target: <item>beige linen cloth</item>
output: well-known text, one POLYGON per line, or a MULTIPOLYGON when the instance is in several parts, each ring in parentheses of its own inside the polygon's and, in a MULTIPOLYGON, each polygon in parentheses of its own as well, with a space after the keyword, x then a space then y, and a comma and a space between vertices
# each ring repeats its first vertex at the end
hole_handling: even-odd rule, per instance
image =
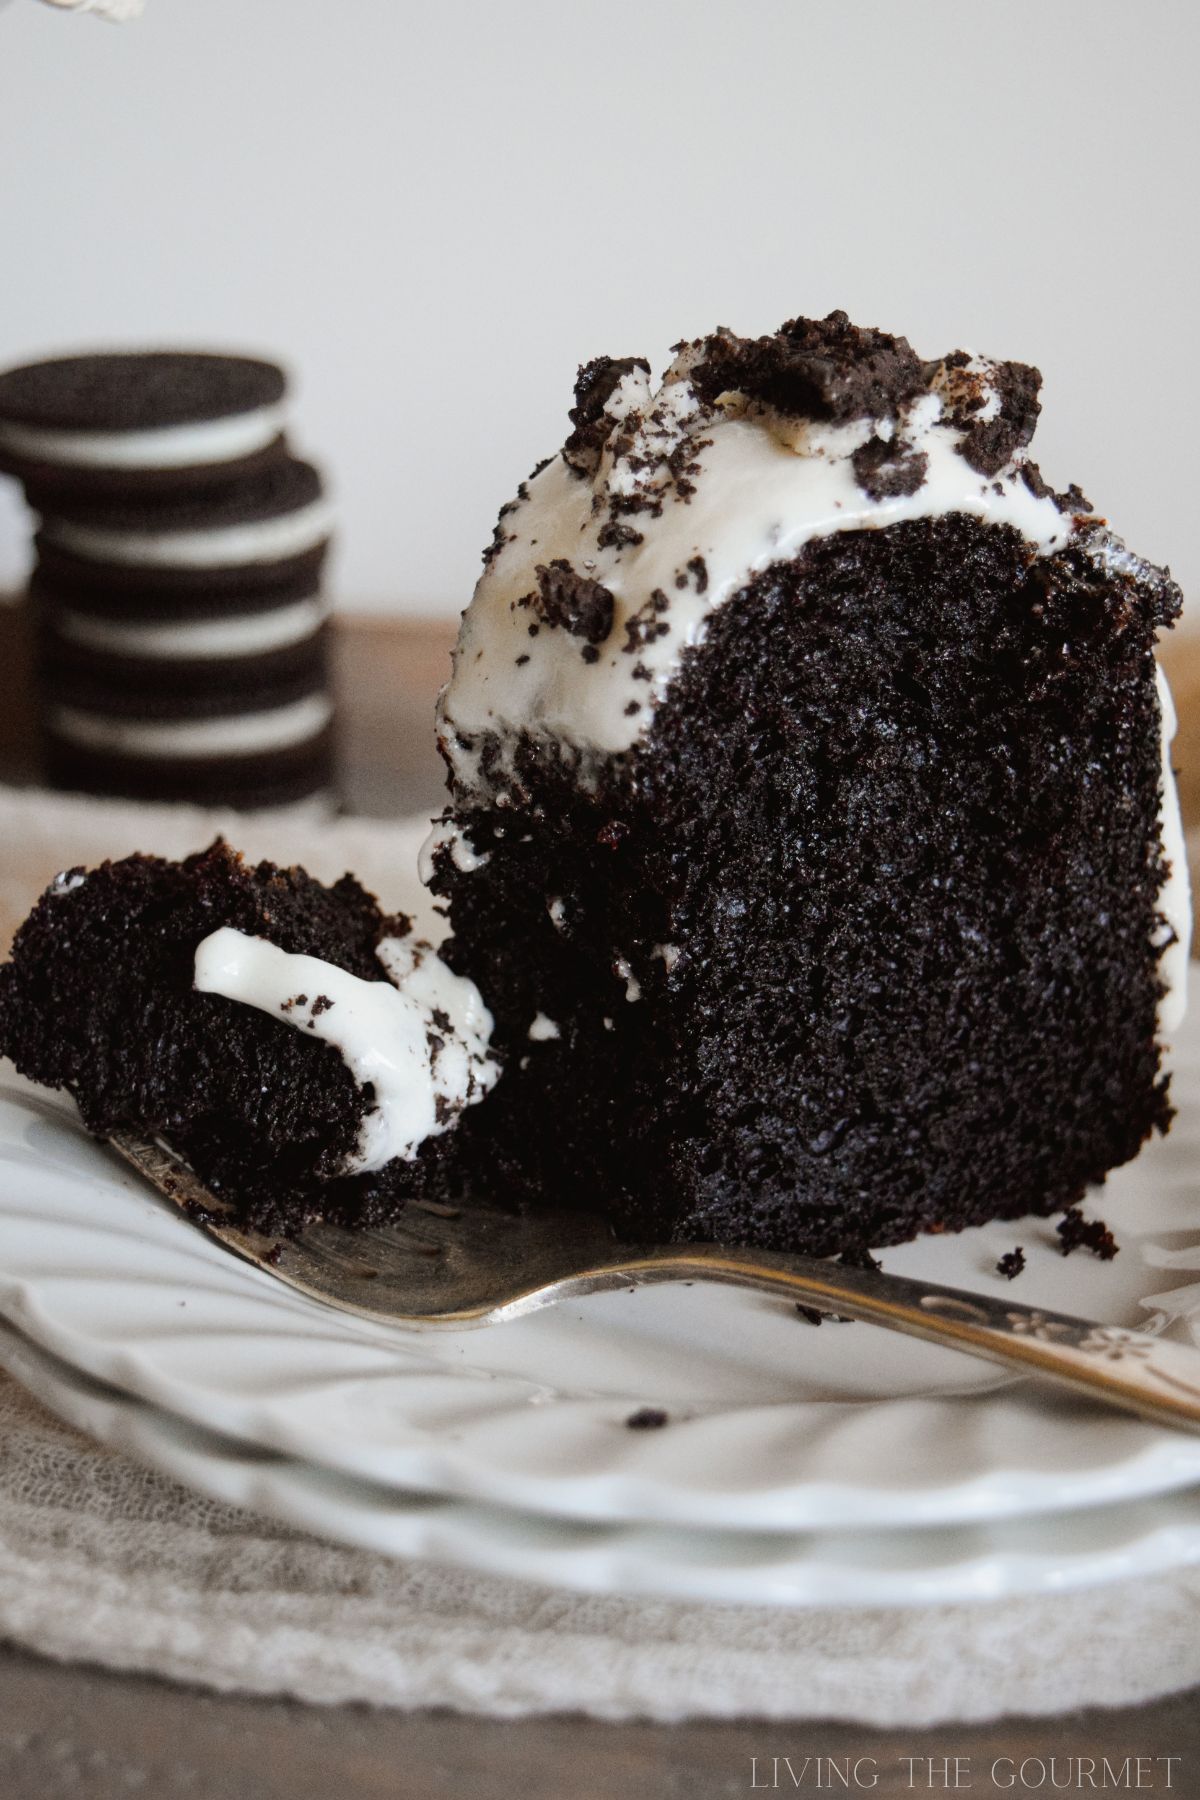
MULTIPOLYGON (((441 1706, 507 1716, 576 1709, 604 1718, 713 1716, 835 1717, 882 1725, 919 1725, 1139 1702, 1200 1683, 1200 1571, 1048 1598, 926 1609, 851 1611, 714 1606, 594 1597, 388 1558, 323 1542, 280 1524, 210 1502, 75 1433, 0 1375, 0 1637, 48 1654, 261 1694, 291 1694, 309 1701, 441 1706)), ((293 816, 246 820, 0 790, 0 931, 5 936, 58 868, 140 848, 174 855, 205 844, 220 824, 249 853, 302 862, 327 879, 351 867, 391 905, 403 900, 420 828, 293 816)))

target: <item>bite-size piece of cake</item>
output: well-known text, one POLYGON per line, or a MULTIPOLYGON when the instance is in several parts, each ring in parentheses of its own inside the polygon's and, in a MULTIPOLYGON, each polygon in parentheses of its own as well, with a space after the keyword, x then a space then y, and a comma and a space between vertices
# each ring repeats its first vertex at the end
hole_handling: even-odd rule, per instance
POLYGON ((723 330, 680 347, 659 386, 642 358, 598 359, 580 370, 568 439, 503 509, 438 708, 451 799, 428 847, 426 877, 451 907, 454 938, 442 953, 485 994, 507 1070, 489 1103, 461 1121, 454 1154, 518 1196, 603 1209, 627 1236, 745 1242, 825 1253, 1068 1206, 1170 1119, 1161 1047, 1180 1017, 1189 925, 1184 856, 1169 760, 1170 705, 1152 651, 1181 604, 1170 576, 1129 552, 1077 490, 1053 493, 1027 455, 1039 408, 1037 370, 960 352, 924 363, 904 339, 854 327, 839 313, 748 341, 723 330))
POLYGON ((403 916, 388 917, 351 875, 325 887, 301 869, 247 864, 221 840, 180 864, 142 855, 59 876, 15 936, 11 961, 0 968, 0 1050, 32 1081, 70 1091, 89 1130, 101 1137, 122 1130, 160 1138, 191 1165, 216 1198, 266 1233, 292 1233, 317 1216, 355 1225, 380 1222, 403 1205, 415 1182, 429 1180, 448 1128, 492 1087, 500 1067, 489 1051, 490 1016, 472 982, 452 973, 403 916))

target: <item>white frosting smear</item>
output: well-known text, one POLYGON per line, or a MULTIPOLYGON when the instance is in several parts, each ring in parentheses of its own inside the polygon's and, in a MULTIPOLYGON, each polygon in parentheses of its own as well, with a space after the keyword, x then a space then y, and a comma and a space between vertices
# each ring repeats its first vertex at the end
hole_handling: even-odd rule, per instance
POLYGON ((108 619, 63 608, 55 609, 51 623, 56 636, 90 649, 124 657, 170 661, 234 660, 289 647, 316 635, 328 614, 328 603, 317 595, 263 611, 197 620, 163 620, 137 621, 108 619))
MULTIPOLYGON (((465 615, 450 680, 439 701, 439 732, 460 790, 493 790, 511 770, 510 751, 522 730, 552 741, 580 760, 580 778, 586 781, 588 762, 626 751, 644 734, 687 646, 700 642, 712 613, 758 573, 818 537, 956 513, 1015 528, 1038 556, 1063 548, 1075 530, 1072 517, 1025 483, 1023 451, 991 479, 980 474, 960 452, 960 432, 944 421, 953 399, 948 373, 912 404, 900 422, 859 420, 838 426, 785 419, 734 394, 704 410, 688 379, 686 350, 655 393, 640 369, 624 375, 604 408, 612 426, 594 477, 579 476, 560 453, 524 485, 522 498, 501 517, 504 540, 485 570, 465 615), (577 635, 543 623, 525 601, 537 584, 535 568, 560 558, 613 594, 613 628, 592 659, 577 635), (873 499, 859 484, 851 458, 873 434, 889 439, 901 429, 906 451, 927 458, 924 479, 912 494, 873 499), (614 497, 640 496, 662 509, 623 515, 641 543, 601 543, 614 497), (490 731, 499 737, 499 758, 487 780, 480 769, 480 736, 490 731), (683 445, 693 491, 681 495, 667 459, 683 445)), ((986 374, 991 365, 976 362, 970 372, 986 374)))
POLYGON ((213 569, 276 561, 300 555, 324 542, 332 534, 333 514, 326 500, 319 500, 277 516, 203 530, 156 532, 115 530, 48 516, 42 521, 41 534, 53 546, 91 561, 135 567, 213 569))
POLYGON ((1156 904, 1164 922, 1158 943, 1166 942, 1157 967, 1166 990, 1159 1004, 1158 1035, 1169 1041, 1186 1017, 1187 1003, 1188 963, 1192 929, 1192 913, 1186 845, 1176 784, 1171 762, 1171 746, 1178 723, 1167 680, 1161 666, 1155 665, 1162 724, 1162 772, 1160 810, 1160 835, 1168 872, 1156 904))
POLYGON ((195 987, 256 1008, 336 1048, 360 1088, 372 1088, 373 1101, 363 1120, 359 1142, 344 1172, 355 1175, 376 1170, 396 1158, 411 1162, 424 1141, 447 1131, 464 1108, 483 1098, 499 1077, 499 1065, 489 1054, 492 1019, 474 983, 453 973, 426 942, 386 938, 377 949, 388 978, 369 982, 319 958, 288 953, 268 941, 224 926, 204 939, 195 953, 195 987))
POLYGON ((39 462, 71 468, 127 470, 166 470, 208 466, 241 459, 269 446, 284 428, 287 407, 281 402, 226 417, 172 426, 124 431, 70 430, 0 421, 0 449, 39 462))

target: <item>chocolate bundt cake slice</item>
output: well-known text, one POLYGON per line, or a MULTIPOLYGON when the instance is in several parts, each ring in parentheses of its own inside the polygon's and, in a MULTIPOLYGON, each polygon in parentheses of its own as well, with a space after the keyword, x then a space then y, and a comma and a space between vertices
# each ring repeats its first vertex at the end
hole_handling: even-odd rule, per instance
POLYGON ((499 1068, 488 1052, 489 1017, 473 984, 451 973, 404 917, 387 917, 351 875, 327 888, 299 869, 247 864, 221 840, 180 864, 142 855, 60 875, 15 936, 11 961, 0 968, 0 1048, 32 1081, 70 1091, 89 1130, 102 1137, 121 1130, 158 1137, 187 1160, 215 1196, 263 1231, 289 1234, 319 1215, 352 1225, 380 1222, 402 1206, 415 1181, 430 1180, 444 1133, 493 1083, 499 1068))
POLYGON ((463 1117, 454 1157, 514 1195, 604 1209, 627 1236, 716 1240, 826 1253, 1069 1206, 1171 1117, 1161 1047, 1179 1019, 1189 931, 1186 874, 1167 747, 1170 706, 1152 651, 1181 604, 1170 577, 1129 552, 1077 490, 1054 494, 1029 458, 1041 380, 1035 368, 957 353, 927 364, 904 341, 833 315, 748 341, 724 331, 681 347, 657 388, 643 359, 599 359, 580 370, 568 439, 503 508, 438 710, 451 801, 428 846, 426 876, 453 910, 447 959, 485 994, 507 1071, 487 1105, 463 1117))

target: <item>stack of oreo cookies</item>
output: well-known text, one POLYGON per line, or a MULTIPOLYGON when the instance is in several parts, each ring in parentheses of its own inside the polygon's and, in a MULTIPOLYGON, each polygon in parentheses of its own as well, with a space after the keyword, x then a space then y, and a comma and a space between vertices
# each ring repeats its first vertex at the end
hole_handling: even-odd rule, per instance
POLYGON ((90 791, 256 808, 300 799, 331 786, 333 708, 328 679, 326 609, 320 582, 332 524, 320 474, 290 453, 284 432, 285 375, 272 364, 244 357, 177 352, 76 355, 0 373, 0 467, 20 479, 39 522, 30 591, 37 618, 48 773, 58 785, 90 791))

